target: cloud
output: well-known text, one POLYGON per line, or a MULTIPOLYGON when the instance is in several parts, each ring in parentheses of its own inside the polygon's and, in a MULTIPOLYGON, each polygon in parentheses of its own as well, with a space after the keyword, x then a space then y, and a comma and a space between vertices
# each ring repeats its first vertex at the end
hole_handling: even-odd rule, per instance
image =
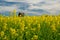
POLYGON ((33 4, 35 4, 39 2, 42 2, 44 0, 26 0, 26 2, 33 4))
POLYGON ((18 13, 20 11, 27 13, 32 13, 35 14, 33 13, 37 14, 41 14, 45 13, 50 14, 48 13, 58 14, 60 11, 60 0, 3 0, 5 1, 0 1, 0 11, 13 11, 11 10, 16 9, 18 13), (3 3, 2 4, 2 2, 3 2, 3 3), (42 10, 42 11, 41 12, 41 10, 42 10))
POLYGON ((43 0, 6 0, 4 1, 11 2, 22 2, 33 3, 37 3, 43 0))
POLYGON ((12 2, 24 2, 24 0, 5 0, 3 1, 12 2))
POLYGON ((28 3, 22 2, 3 2, 5 3, 1 3, 0 6, 0 11, 3 11, 1 10, 6 11, 12 11, 13 9, 20 10, 18 9, 22 10, 26 10, 30 5, 28 3))
POLYGON ((16 5, 11 5, 13 6, 0 6, 0 12, 7 11, 11 11, 15 9, 18 9, 16 5))
POLYGON ((43 9, 51 13, 60 13, 58 12, 60 9, 60 2, 57 0, 54 1, 54 0, 53 1, 51 0, 50 1, 46 0, 45 1, 37 3, 38 4, 32 4, 28 9, 32 10, 35 9, 39 9, 37 10, 42 9, 43 9))

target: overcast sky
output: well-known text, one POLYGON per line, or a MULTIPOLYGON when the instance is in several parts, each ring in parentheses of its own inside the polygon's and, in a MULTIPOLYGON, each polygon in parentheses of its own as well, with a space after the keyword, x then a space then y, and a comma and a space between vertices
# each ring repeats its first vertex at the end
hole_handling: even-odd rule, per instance
POLYGON ((18 12, 23 12, 36 15, 45 14, 59 14, 60 12, 60 0, 0 0, 0 13, 6 13, 14 10, 15 8, 17 11, 18 12))

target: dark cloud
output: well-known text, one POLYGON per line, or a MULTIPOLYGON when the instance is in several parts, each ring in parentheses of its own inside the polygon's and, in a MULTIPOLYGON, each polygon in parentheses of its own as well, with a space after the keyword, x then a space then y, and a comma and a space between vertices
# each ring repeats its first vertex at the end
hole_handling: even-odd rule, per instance
POLYGON ((6 6, 10 6, 15 4, 16 5, 22 5, 20 6, 30 5, 28 3, 24 2, 12 2, 0 1, 0 5, 2 6, 2 5, 6 6))
POLYGON ((28 3, 24 2, 12 2, 0 1, 0 6, 10 6, 15 5, 19 8, 17 9, 26 10, 30 5, 28 3))
POLYGON ((43 9, 33 9, 29 10, 28 8, 29 11, 41 13, 49 13, 49 12, 43 9))

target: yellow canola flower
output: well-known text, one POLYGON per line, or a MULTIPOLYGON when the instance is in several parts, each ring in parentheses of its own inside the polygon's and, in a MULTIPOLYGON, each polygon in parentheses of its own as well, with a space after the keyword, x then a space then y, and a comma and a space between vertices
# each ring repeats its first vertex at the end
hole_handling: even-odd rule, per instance
POLYGON ((7 30, 7 22, 6 24, 5 22, 3 27, 4 31, 7 30))
POLYGON ((0 19, 2 23, 3 19, 3 18, 1 17, 0 19))
POLYGON ((32 31, 36 31, 36 28, 31 28, 32 31))
POLYGON ((34 35, 33 38, 34 40, 38 40, 38 35, 34 35))
POLYGON ((55 15, 55 20, 57 20, 57 17, 55 15))
POLYGON ((21 30, 24 31, 24 26, 20 26, 22 27, 21 30))
POLYGON ((40 24, 36 24, 39 26, 37 26, 38 30, 37 28, 38 32, 40 29, 40 24))
POLYGON ((34 15, 33 20, 36 20, 36 16, 35 17, 34 15))
POLYGON ((4 31, 1 31, 0 34, 2 38, 4 35, 4 31))
POLYGON ((44 16, 41 17, 42 19, 43 22, 45 19, 45 17, 44 16))
POLYGON ((10 27, 10 31, 13 36, 14 33, 15 35, 17 31, 15 29, 11 28, 10 27))
POLYGON ((53 31, 57 31, 56 28, 55 24, 54 24, 52 25, 51 26, 51 27, 53 31))
POLYGON ((25 23, 24 25, 24 23, 20 23, 20 27, 23 32, 24 30, 25 23))
POLYGON ((57 22, 58 26, 60 23, 58 20, 57 22))

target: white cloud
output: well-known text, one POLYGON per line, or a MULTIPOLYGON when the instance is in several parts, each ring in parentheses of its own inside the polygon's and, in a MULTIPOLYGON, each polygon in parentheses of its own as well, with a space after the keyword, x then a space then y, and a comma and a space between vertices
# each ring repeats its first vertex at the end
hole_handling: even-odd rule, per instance
POLYGON ((25 2, 33 4, 35 3, 35 4, 44 0, 6 0, 4 1, 11 2, 25 2))
POLYGON ((33 4, 34 4, 44 1, 42 0, 26 0, 26 2, 33 4))
POLYGON ((13 11, 14 9, 18 9, 16 5, 11 5, 13 6, 0 6, 0 12, 3 11, 1 12, 6 11, 13 11))
POLYGON ((55 0, 57 1, 50 1, 46 0, 45 3, 47 3, 42 5, 38 4, 34 5, 36 6, 32 5, 27 9, 33 10, 31 9, 43 9, 49 11, 51 13, 57 13, 58 10, 60 10, 60 5, 59 1, 55 0), (39 5, 40 5, 40 6, 39 7, 39 5))
POLYGON ((26 0, 6 0, 4 1, 11 2, 24 2, 26 0))
POLYGON ((40 9, 51 10, 55 10, 53 9, 58 10, 60 10, 60 4, 59 3, 55 3, 57 4, 48 5, 36 6, 31 5, 29 8, 30 9, 40 9))

